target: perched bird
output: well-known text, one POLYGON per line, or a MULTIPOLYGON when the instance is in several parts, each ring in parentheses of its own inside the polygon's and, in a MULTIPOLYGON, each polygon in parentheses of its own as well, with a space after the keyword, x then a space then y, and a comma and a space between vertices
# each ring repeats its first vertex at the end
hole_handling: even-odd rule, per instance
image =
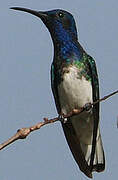
POLYGON ((95 62, 93 58, 87 54, 78 41, 77 32, 75 21, 73 17, 69 12, 59 9, 48 11, 43 12, 19 7, 12 7, 11 9, 23 11, 33 14, 41 19, 48 29, 51 35, 54 47, 54 55, 53 62, 51 68, 51 85, 57 109, 59 115, 68 113, 74 109, 77 108, 85 107, 86 110, 80 114, 69 118, 65 121, 64 117, 60 117, 62 125, 68 144, 73 155, 80 169, 84 174, 90 178, 92 178, 92 171, 100 172, 105 169, 105 160, 100 131, 99 124, 99 102, 91 108, 87 109, 87 105, 99 99, 99 85, 97 72, 95 62))

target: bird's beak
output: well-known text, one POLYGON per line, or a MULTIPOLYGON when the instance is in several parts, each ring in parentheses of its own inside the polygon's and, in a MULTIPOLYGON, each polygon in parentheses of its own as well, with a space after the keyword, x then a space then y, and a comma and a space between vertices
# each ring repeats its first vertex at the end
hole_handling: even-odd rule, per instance
POLYGON ((37 11, 25 8, 17 7, 11 7, 10 9, 22 11, 27 12, 34 15, 38 17, 45 23, 46 19, 47 21, 48 14, 47 16, 46 12, 37 11))

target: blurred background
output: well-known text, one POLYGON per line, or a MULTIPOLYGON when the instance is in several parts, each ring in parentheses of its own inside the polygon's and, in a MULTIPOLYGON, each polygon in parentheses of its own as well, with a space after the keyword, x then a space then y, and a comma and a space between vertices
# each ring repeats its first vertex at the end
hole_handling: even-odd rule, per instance
MULTIPOLYGON (((51 38, 47 29, 40 19, 27 13, 10 10, 9 7, 17 6, 31 8, 37 10, 49 10, 57 8, 65 9, 73 14, 77 24, 79 40, 81 44, 84 48, 96 61, 99 74, 101 98, 102 97, 118 89, 118 59, 117 55, 118 49, 118 1, 114 0, 110 1, 106 0, 101 1, 95 0, 77 0, 73 1, 63 0, 50 0, 49 2, 46 0, 41 1, 37 0, 3 0, 0 5, 0 116, 0 143, 6 140, 10 137, 20 128, 29 126, 43 120, 43 117, 51 118, 57 116, 57 114, 51 90, 50 81, 50 68, 53 57, 53 47, 51 38)), ((36 179, 53 180, 84 180, 88 179, 79 169, 71 154, 63 133, 60 122, 59 122, 46 126, 28 136, 26 140, 20 140, 2 150, 0 153, 0 180, 38 180, 36 179)), ((100 123, 102 136, 106 159, 106 169, 102 174, 94 173, 94 180, 106 180, 117 179, 118 159, 117 153, 118 149, 117 137, 118 137, 117 121, 118 111, 118 95, 116 95, 101 104, 101 118, 100 123)))

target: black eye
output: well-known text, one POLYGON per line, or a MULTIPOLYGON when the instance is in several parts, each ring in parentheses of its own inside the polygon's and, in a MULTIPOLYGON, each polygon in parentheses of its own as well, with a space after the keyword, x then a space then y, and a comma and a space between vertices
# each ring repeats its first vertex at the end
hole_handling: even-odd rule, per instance
POLYGON ((58 15, 61 19, 62 18, 64 17, 64 14, 61 12, 59 12, 58 15))

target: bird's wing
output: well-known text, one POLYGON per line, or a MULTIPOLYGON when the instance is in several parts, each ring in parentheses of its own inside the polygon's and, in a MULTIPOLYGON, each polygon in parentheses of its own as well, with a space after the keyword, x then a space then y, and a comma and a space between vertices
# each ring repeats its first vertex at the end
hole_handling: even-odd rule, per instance
MULTIPOLYGON (((104 163, 100 164, 93 165, 95 152, 96 148, 96 143, 97 133, 99 121, 99 103, 98 103, 94 105, 93 108, 94 123, 93 130, 93 134, 92 147, 91 156, 90 165, 91 171, 94 170, 100 172, 104 170, 105 168, 105 160, 103 156, 103 162, 104 163)), ((90 70, 92 80, 92 84, 93 98, 93 102, 96 102, 99 98, 99 84, 97 71, 95 62, 93 58, 91 56, 87 55, 88 59, 87 57, 88 61, 88 65, 90 70)), ((104 152, 103 153, 104 155, 104 152)))
MULTIPOLYGON (((99 97, 99 84, 97 71, 95 62, 93 58, 91 56, 87 55, 88 59, 87 57, 89 69, 91 74, 92 84, 93 98, 93 102, 96 102, 97 99, 98 101, 99 97)), ((93 111, 94 121, 93 134, 92 147, 91 158, 90 162, 91 172, 93 168, 94 155, 95 155, 96 144, 97 132, 99 121, 99 103, 97 103, 97 104, 93 106, 93 111)))

